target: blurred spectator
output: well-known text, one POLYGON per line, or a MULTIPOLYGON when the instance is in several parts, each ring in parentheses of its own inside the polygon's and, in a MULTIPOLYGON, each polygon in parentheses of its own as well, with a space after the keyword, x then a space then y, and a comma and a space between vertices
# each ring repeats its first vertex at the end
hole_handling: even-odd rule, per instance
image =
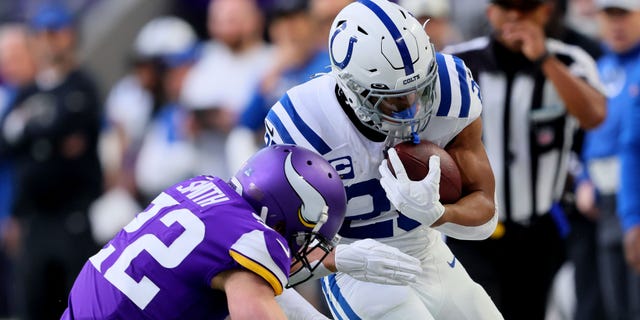
POLYGON ((455 44, 463 41, 462 36, 459 30, 451 21, 450 0, 399 0, 398 4, 406 9, 410 12, 423 24, 428 20, 429 21, 425 29, 437 51, 442 50, 445 46, 455 44))
POLYGON ((330 63, 327 48, 327 41, 330 25, 337 13, 351 1, 347 0, 314 0, 310 1, 302 0, 279 0, 272 8, 269 29, 269 36, 276 49, 275 61, 271 64, 265 75, 251 94, 251 98, 240 118, 237 127, 230 133, 226 146, 226 150, 229 166, 232 171, 237 170, 247 158, 263 145, 264 119, 271 106, 280 99, 287 89, 310 79, 316 74, 330 71, 330 63))
POLYGON ((195 162, 197 153, 194 146, 193 115, 189 113, 179 101, 180 93, 183 87, 185 77, 196 60, 198 51, 196 41, 193 37, 191 43, 185 43, 180 50, 163 56, 160 61, 164 70, 161 81, 163 95, 162 105, 150 124, 144 138, 136 166, 135 175, 138 187, 143 198, 148 201, 175 181, 194 175, 195 162))
MULTIPOLYGON (((179 0, 173 1, 172 12, 177 16, 189 22, 190 22, 199 38, 206 38, 209 36, 207 24, 208 7, 211 1, 212 0, 179 0)), ((261 11, 266 13, 271 11, 272 6, 280 0, 256 0, 258 6, 261 11)))
MULTIPOLYGON (((0 86, 0 122, 9 111, 18 90, 32 82, 35 76, 35 61, 28 42, 28 31, 26 27, 20 24, 8 24, 0 26, 0 78, 3 82, 0 86)), ((0 154, 0 268, 0 317, 9 317, 9 311, 12 281, 13 277, 9 258, 15 256, 18 242, 17 228, 14 220, 10 218, 13 200, 14 169, 11 159, 5 154, 0 154)))
POLYGON ((493 29, 491 35, 454 46, 449 50, 464 60, 478 82, 483 100, 483 138, 496 180, 500 217, 500 222, 491 238, 483 241, 448 240, 449 245, 473 278, 484 287, 496 303, 506 319, 544 319, 549 291, 556 273, 565 259, 564 240, 569 226, 561 202, 568 173, 567 168, 573 140, 573 134, 579 126, 587 129, 597 126, 604 119, 605 105, 594 60, 580 48, 548 37, 544 29, 552 17, 553 4, 548 0, 493 0, 486 12, 493 29))
MULTIPOLYGON (((626 264, 623 245, 623 228, 627 236, 633 237, 633 228, 640 229, 640 219, 628 217, 637 215, 639 208, 638 187, 640 180, 633 180, 633 176, 638 174, 638 162, 629 157, 637 157, 637 145, 632 142, 637 134, 634 116, 639 106, 638 102, 640 77, 640 2, 631 0, 598 0, 596 3, 599 11, 598 18, 602 39, 608 52, 598 61, 600 74, 608 95, 608 111, 606 120, 602 125, 586 133, 583 153, 589 179, 582 181, 579 185, 577 195, 578 205, 581 211, 597 220, 598 226, 599 263, 605 310, 607 319, 640 319, 640 273, 634 272, 633 267, 626 264), (622 226, 617 214, 618 208, 622 216, 622 226), (620 206, 617 206, 616 196, 620 197, 620 206)), ((640 253, 640 245, 635 249, 640 253)))
MULTIPOLYGON (((14 91, 32 82, 35 76, 36 68, 28 37, 28 28, 18 23, 11 23, 9 24, 0 25, 0 46, 3 50, 0 50, 0 78, 2 81, 3 91, 14 91)), ((12 93, 9 92, 3 96, 10 99, 3 99, 2 104, 6 107, 10 104, 12 93)))
POLYGON ((0 138, 0 151, 15 158, 16 177, 15 202, 12 212, 18 220, 22 234, 16 269, 16 298, 19 304, 19 318, 24 319, 57 319, 65 307, 65 301, 74 279, 87 258, 97 249, 90 232, 87 216, 88 207, 102 191, 102 175, 97 153, 97 139, 101 112, 93 79, 79 69, 75 61, 76 38, 73 18, 64 6, 53 3, 48 3, 41 6, 30 21, 38 67, 35 83, 18 90, 13 107, 3 122, 0 138))
POLYGON ((640 43, 638 39, 640 30, 640 10, 638 1, 610 1, 604 3, 611 4, 616 3, 615 7, 626 9, 621 11, 614 11, 612 22, 609 28, 604 29, 609 35, 605 37, 613 50, 620 52, 620 57, 629 59, 634 65, 634 69, 625 69, 629 73, 624 88, 616 98, 621 98, 620 102, 626 103, 620 107, 623 114, 620 135, 620 143, 621 151, 620 155, 621 171, 620 191, 617 198, 618 206, 618 211, 621 221, 624 234, 624 243, 625 257, 628 263, 636 272, 640 274, 640 196, 640 162, 640 135, 638 123, 640 123, 638 104, 640 71, 638 54, 640 43), (629 27, 628 34, 622 30, 629 27))
MULTIPOLYGON (((35 61, 28 40, 28 30, 23 26, 19 24, 8 24, 0 26, 0 79, 3 81, 0 85, 0 119, 3 119, 9 112, 17 91, 21 88, 31 83, 34 79, 36 70, 35 61)), ((11 209, 12 195, 12 183, 13 171, 10 167, 9 159, 0 157, 0 225, 8 217, 11 209)))
POLYGON ((328 45, 327 40, 333 20, 340 10, 355 0, 308 0, 312 19, 314 22, 315 38, 319 47, 326 48, 328 45))
POLYGON ((491 30, 485 14, 489 0, 451 0, 451 16, 452 24, 456 26, 460 31, 464 40, 467 40, 482 36, 486 34, 491 30))
POLYGON ((568 7, 571 0, 554 0, 550 2, 553 4, 553 9, 550 20, 547 24, 545 29, 549 37, 561 40, 566 43, 579 46, 588 53, 595 59, 598 59, 603 53, 602 45, 597 41, 597 37, 592 34, 586 33, 584 30, 578 29, 574 26, 568 23, 568 7))
MULTIPOLYGON (((570 161, 570 174, 567 181, 565 193, 562 198, 563 207, 570 223, 570 231, 566 238, 568 263, 573 264, 573 285, 571 289, 575 294, 575 309, 565 311, 574 314, 573 318, 582 320, 595 319, 602 319, 604 315, 603 300, 599 278, 599 268, 597 262, 597 249, 596 226, 594 221, 578 212, 575 205, 575 195, 574 191, 576 171, 581 171, 578 159, 581 152, 584 130, 580 129, 575 135, 572 156, 576 161, 570 161)), ((588 53, 594 59, 598 59, 602 54, 602 49, 600 43, 572 27, 567 22, 567 12, 568 0, 553 0, 553 11, 545 29, 548 36, 562 41, 568 44, 579 46, 588 53)))
MULTIPOLYGON (((169 16, 160 16, 145 24, 136 37, 132 52, 131 72, 116 83, 108 95, 105 108, 107 124, 101 135, 101 158, 105 172, 107 191, 92 207, 90 217, 94 235, 99 243, 109 239, 141 209, 138 203, 146 201, 144 194, 140 194, 138 182, 136 180, 136 169, 140 149, 152 118, 156 116, 163 105, 170 99, 174 100, 176 96, 169 98, 164 87, 165 78, 169 73, 168 64, 183 59, 185 52, 194 51, 197 38, 190 25, 177 17, 169 16)), ((167 174, 158 176, 167 177, 167 174)), ((168 173, 172 171, 162 171, 168 173)))
POLYGON ((590 37, 594 38, 598 38, 598 26, 596 18, 598 11, 595 5, 595 0, 568 0, 567 7, 566 23, 573 28, 590 37))
POLYGON ((236 124, 238 116, 249 102, 252 90, 256 87, 274 60, 274 50, 263 41, 264 18, 256 3, 256 0, 212 0, 209 7, 208 26, 211 38, 203 49, 201 58, 187 75, 181 96, 181 102, 195 113, 197 134, 195 140, 199 154, 195 174, 201 174, 215 172, 223 178, 231 176, 224 150, 227 136, 236 124))
POLYGON ((170 16, 156 18, 144 25, 138 34, 133 47, 132 68, 129 74, 116 83, 107 97, 105 109, 108 128, 105 133, 107 137, 111 136, 117 138, 114 148, 109 149, 107 156, 114 159, 103 159, 107 164, 109 181, 108 185, 120 184, 127 188, 130 192, 135 193, 135 183, 132 176, 134 169, 138 150, 150 119, 157 113, 160 107, 166 101, 162 80, 166 69, 165 60, 182 53, 194 45, 196 37, 190 25, 178 18, 170 16))

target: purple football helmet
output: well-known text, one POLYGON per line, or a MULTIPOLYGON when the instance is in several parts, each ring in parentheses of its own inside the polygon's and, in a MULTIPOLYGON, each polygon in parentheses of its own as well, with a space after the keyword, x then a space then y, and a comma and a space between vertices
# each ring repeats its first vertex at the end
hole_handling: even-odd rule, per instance
POLYGON ((337 243, 338 239, 337 233, 344 219, 346 208, 346 193, 339 175, 331 165, 319 154, 299 146, 282 144, 265 147, 248 160, 231 180, 240 193, 253 207, 267 225, 282 234, 287 240, 294 258, 292 262, 292 273, 287 288, 301 283, 312 277, 314 271, 337 243), (319 248, 324 251, 319 260, 309 261, 307 254, 319 248))

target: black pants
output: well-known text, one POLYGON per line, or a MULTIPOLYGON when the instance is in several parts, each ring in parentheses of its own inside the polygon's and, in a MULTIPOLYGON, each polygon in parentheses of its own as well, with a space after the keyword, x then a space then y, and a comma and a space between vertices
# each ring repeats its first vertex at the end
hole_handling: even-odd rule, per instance
POLYGON ((574 264, 574 277, 576 301, 575 312, 573 319, 578 320, 605 320, 603 300, 603 292, 601 288, 601 269, 598 264, 598 250, 596 228, 596 223, 587 219, 586 217, 574 210, 574 213, 570 215, 571 231, 567 240, 567 251, 568 259, 574 264))
POLYGON ((91 236, 86 215, 80 212, 76 212, 66 215, 44 216, 32 216, 20 219, 22 235, 22 245, 15 269, 16 281, 16 300, 19 318, 24 320, 39 319, 59 319, 67 305, 68 296, 74 281, 87 259, 98 251, 98 247, 91 236))
POLYGON ((544 320, 549 292, 555 275, 565 259, 565 245, 550 215, 548 214, 537 218, 529 227, 513 223, 505 223, 505 234, 500 238, 481 241, 464 241, 453 239, 447 239, 448 245, 467 270, 471 277, 483 287, 494 301, 506 320, 544 320))
POLYGON ((600 213, 597 225, 598 261, 605 314, 604 320, 640 320, 640 275, 632 270, 625 261, 622 242, 623 234, 616 210, 616 195, 601 195, 598 200, 598 205, 600 213))

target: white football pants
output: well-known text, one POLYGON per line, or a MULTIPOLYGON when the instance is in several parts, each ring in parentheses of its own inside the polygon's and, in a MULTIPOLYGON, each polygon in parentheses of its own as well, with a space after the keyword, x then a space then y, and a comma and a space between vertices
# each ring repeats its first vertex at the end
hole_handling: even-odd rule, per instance
POLYGON ((472 280, 464 268, 444 242, 440 233, 433 229, 421 227, 400 237, 376 239, 401 250, 421 260, 423 271, 412 285, 406 286, 386 285, 359 281, 343 273, 333 274, 322 279, 322 288, 334 319, 384 319, 395 320, 406 319, 473 320, 489 320, 504 319, 497 308, 483 288, 472 280))

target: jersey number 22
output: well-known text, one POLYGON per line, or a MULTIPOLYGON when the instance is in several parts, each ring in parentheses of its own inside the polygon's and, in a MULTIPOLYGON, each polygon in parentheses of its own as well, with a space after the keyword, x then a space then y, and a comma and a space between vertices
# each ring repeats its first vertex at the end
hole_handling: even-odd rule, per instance
MULTIPOLYGON (((117 288, 141 309, 145 309, 160 290, 158 286, 145 276, 138 282, 125 272, 131 263, 141 252, 145 251, 162 266, 169 269, 177 267, 203 240, 205 233, 205 225, 197 216, 187 209, 181 208, 166 212, 163 217, 159 219, 165 226, 169 227, 175 223, 179 223, 184 229, 183 233, 178 236, 168 247, 153 234, 149 233, 142 235, 122 250, 120 255, 112 265, 103 272, 105 279, 117 288)), ((161 193, 147 210, 137 215, 129 224, 124 227, 124 231, 131 233, 136 231, 144 225, 147 221, 155 216, 164 208, 177 204, 179 203, 166 193, 161 193)), ((101 272, 102 263, 117 250, 111 243, 89 259, 96 269, 101 272)))

